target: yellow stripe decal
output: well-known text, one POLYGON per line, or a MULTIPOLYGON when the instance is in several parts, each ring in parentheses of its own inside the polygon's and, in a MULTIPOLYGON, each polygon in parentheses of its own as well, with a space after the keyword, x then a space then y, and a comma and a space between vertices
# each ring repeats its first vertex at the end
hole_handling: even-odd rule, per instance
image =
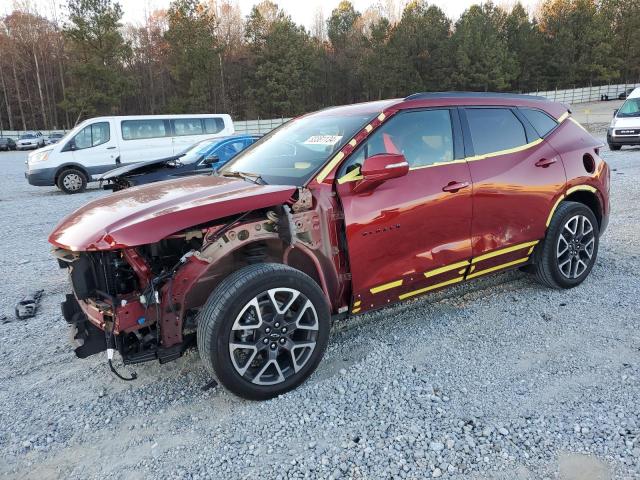
POLYGON ((480 160, 491 157, 509 154, 519 152, 530 148, 541 143, 544 139, 537 139, 537 140, 521 146, 509 149, 493 152, 488 153, 465 158, 466 161, 473 161, 480 160))
POLYGON ((467 275, 466 278, 469 279, 473 278, 499 270, 505 268, 523 263, 527 261, 529 257, 524 258, 520 259, 503 264, 499 265, 467 275))
POLYGON ((402 285, 403 283, 403 279, 388 283, 375 287, 371 288, 370 291, 373 295, 374 294, 394 288, 395 288, 402 285))
POLYGON ((597 193, 597 189, 591 186, 587 185, 578 185, 568 189, 566 193, 567 196, 577 191, 588 191, 593 193, 597 193))
POLYGON ((416 290, 412 291, 399 295, 399 300, 403 300, 410 297, 417 295, 442 287, 463 281, 464 277, 458 277, 453 279, 416 290))
POLYGON ((361 172, 359 168, 355 168, 349 172, 338 179, 338 183, 341 184, 348 182, 360 180, 363 178, 361 174, 361 172))
POLYGON ((463 267, 468 265, 471 263, 468 261, 462 261, 432 270, 424 273, 425 277, 429 278, 433 276, 453 270, 457 268, 463 267))
POLYGON ((458 271, 459 276, 460 275, 462 275, 466 272, 466 268, 464 268, 458 271))
POLYGON ((368 124, 365 128, 366 132, 371 132, 373 128, 371 124, 368 124))
POLYGON ((549 226, 554 213, 558 206, 560 202, 564 199, 564 195, 561 195, 552 208, 548 216, 546 223, 546 227, 548 227, 549 226))
POLYGON ((580 128, 586 132, 588 133, 584 126, 583 126, 576 120, 572 117, 569 117, 569 120, 573 122, 575 124, 580 128))
POLYGON ((356 139, 352 139, 351 141, 350 139, 349 145, 352 145, 350 146, 355 147, 357 143, 356 139))
POLYGON ((540 241, 531 241, 533 242, 528 242, 516 245, 499 250, 494 251, 483 255, 481 255, 472 259, 472 263, 477 263, 481 261, 512 252, 536 245, 540 241))
POLYGON ((568 111, 563 114, 557 119, 558 123, 562 123, 563 121, 569 117, 569 113, 568 111))
POLYGON ((360 308, 354 308, 353 310, 352 308, 352 313, 357 313, 362 309, 360 308))
POLYGON ((355 301, 353 305, 353 307, 359 307, 361 305, 361 301, 359 300, 357 301, 355 301))
POLYGON ((527 256, 528 254, 528 256, 532 254, 535 248, 535 246, 532 246, 528 251, 527 256))
POLYGON ((333 158, 325 167, 316 178, 318 183, 322 183, 337 164, 344 158, 344 154, 341 152, 337 153, 333 158))
POLYGON ((378 119, 378 120, 382 122, 386 117, 387 116, 383 113, 382 113, 377 117, 378 119))

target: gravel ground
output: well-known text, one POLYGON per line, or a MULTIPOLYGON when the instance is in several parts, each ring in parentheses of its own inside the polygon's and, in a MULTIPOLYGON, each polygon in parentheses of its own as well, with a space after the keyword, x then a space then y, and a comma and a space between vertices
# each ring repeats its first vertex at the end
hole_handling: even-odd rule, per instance
POLYGON ((105 193, 93 188, 83 195, 66 196, 51 188, 28 187, 22 175, 25 154, 0 153, 4 173, 0 178, 0 238, 3 249, 0 312, 12 320, 14 304, 26 293, 42 288, 45 292, 37 317, 0 325, 0 476, 12 478, 126 479, 149 478, 382 478, 561 479, 579 480, 640 477, 640 338, 638 305, 640 257, 639 248, 640 148, 611 152, 605 147, 602 154, 612 166, 613 216, 601 243, 598 261, 586 283, 570 291, 553 291, 541 287, 519 271, 489 277, 336 326, 325 359, 311 379, 298 390, 264 403, 244 401, 218 389, 200 390, 209 380, 195 350, 165 367, 154 363, 137 366, 138 380, 127 384, 111 376, 102 355, 76 360, 67 341, 67 327, 57 307, 68 289, 65 276, 50 255, 46 237, 61 216, 105 193))

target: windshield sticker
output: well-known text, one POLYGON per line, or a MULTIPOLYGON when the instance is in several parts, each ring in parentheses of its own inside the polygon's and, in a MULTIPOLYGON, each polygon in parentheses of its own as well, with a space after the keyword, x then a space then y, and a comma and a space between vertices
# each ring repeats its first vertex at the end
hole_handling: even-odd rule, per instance
POLYGON ((303 144, 314 145, 330 145, 332 146, 337 144, 342 138, 342 136, 332 135, 315 135, 308 138, 303 144))

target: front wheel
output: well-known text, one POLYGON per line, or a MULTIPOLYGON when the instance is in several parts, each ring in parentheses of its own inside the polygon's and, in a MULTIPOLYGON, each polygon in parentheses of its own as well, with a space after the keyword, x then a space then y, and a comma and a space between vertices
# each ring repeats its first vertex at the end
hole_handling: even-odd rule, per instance
POLYGON ((87 183, 87 178, 83 172, 74 168, 63 170, 57 180, 57 185, 59 189, 68 194, 81 193, 86 189, 87 183))
POLYGON ((263 400, 275 397, 299 386, 317 367, 327 346, 330 327, 330 312, 326 297, 315 281, 302 272, 281 264, 260 264, 245 267, 224 279, 211 295, 198 318, 197 342, 200 355, 205 366, 220 382, 223 386, 238 396, 253 400, 263 400))
POLYGON ((561 202, 552 218, 545 238, 535 251, 533 268, 537 279, 540 283, 553 288, 572 288, 583 282, 589 274, 596 260, 599 243, 599 226, 596 218, 592 210, 583 204, 569 201, 561 202))

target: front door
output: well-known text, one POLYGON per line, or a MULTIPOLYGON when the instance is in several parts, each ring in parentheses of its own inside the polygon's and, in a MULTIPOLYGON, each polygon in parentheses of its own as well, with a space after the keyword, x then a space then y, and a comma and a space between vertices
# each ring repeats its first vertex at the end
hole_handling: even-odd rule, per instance
POLYGON ((70 155, 75 163, 82 165, 90 175, 95 176, 112 169, 116 167, 116 162, 119 152, 116 136, 113 134, 110 121, 99 121, 86 126, 73 137, 62 150, 66 155, 70 155))
POLYGON ((353 313, 379 307, 461 281, 471 258, 471 200, 472 188, 469 167, 465 161, 458 118, 456 109, 429 109, 397 113, 380 127, 357 149, 340 168, 336 187, 343 206, 353 290, 353 313), (372 190, 361 192, 353 188, 358 184, 360 167, 366 159, 380 153, 399 153, 404 155, 411 168, 406 176, 386 181, 372 190))

